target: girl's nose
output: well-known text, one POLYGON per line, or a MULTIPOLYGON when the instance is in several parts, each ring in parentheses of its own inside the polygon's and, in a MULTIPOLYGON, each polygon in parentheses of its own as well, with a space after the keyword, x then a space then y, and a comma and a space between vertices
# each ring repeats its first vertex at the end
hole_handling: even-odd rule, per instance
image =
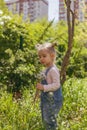
POLYGON ((43 59, 39 60, 42 62, 43 62, 43 59))
POLYGON ((40 59, 41 63, 43 63, 43 58, 40 59))

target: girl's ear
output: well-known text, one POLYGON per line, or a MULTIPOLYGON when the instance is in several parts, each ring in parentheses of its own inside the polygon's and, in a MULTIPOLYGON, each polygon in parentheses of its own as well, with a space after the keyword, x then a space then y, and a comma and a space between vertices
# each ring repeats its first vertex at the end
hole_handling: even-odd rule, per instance
POLYGON ((55 58, 55 54, 53 53, 51 53, 51 57, 54 59, 55 58))

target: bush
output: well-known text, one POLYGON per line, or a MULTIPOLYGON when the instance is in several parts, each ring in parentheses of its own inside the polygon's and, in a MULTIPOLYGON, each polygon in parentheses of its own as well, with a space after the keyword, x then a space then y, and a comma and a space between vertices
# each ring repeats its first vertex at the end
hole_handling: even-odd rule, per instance
MULTIPOLYGON (((29 87, 33 86, 30 84, 34 84, 36 79, 35 76, 41 68, 41 65, 39 64, 35 46, 37 43, 50 42, 55 42, 55 40, 58 44, 57 48, 56 46, 57 52, 57 65, 60 70, 62 62, 62 61, 67 48, 68 43, 67 40, 68 35, 67 31, 67 27, 66 22, 62 21, 57 24, 53 24, 52 26, 53 21, 49 22, 45 20, 38 21, 33 23, 23 21, 22 18, 16 15, 12 16, 5 15, 1 13, 0 14, 0 86, 8 85, 7 86, 7 91, 12 92, 17 92, 21 91, 24 87, 24 86, 29 87)), ((74 45, 72 49, 72 54, 70 60, 70 64, 67 70, 66 74, 70 77, 74 76, 79 78, 83 78, 86 77, 87 73, 86 68, 87 64, 86 62, 87 58, 86 53, 87 52, 86 43, 87 39, 84 31, 83 31, 87 25, 83 23, 82 26, 81 24, 76 27, 77 28, 75 34, 74 41, 74 45), (78 34, 82 35, 80 36, 82 37, 78 37, 78 34), (81 26, 81 30, 80 27, 80 25, 81 26), (79 49, 78 47, 79 44, 79 49)))

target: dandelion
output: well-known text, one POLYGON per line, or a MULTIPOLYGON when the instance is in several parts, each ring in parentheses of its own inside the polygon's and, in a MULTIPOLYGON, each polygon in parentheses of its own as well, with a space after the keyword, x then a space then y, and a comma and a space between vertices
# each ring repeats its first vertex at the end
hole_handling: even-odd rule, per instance
POLYGON ((1 20, 0 25, 4 25, 4 22, 2 21, 1 20))
POLYGON ((42 80, 46 79, 46 77, 45 72, 39 72, 41 73, 37 74, 37 79, 38 81, 42 81, 42 80))
MULTIPOLYGON (((46 77, 45 72, 40 72, 40 73, 36 75, 36 78, 38 82, 42 82, 41 81, 46 79, 46 77)), ((37 98, 39 97, 39 92, 40 92, 37 88, 36 91, 34 99, 34 103, 36 99, 37 98)))
POLYGON ((6 20, 11 20, 11 17, 9 16, 3 16, 2 18, 6 20))
POLYGON ((0 15, 4 14, 3 13, 1 9, 0 11, 0 15))

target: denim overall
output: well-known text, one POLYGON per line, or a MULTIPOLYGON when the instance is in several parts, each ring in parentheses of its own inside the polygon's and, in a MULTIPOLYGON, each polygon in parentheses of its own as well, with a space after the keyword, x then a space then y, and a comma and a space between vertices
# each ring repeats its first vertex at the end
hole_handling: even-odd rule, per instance
MULTIPOLYGON (((58 113, 62 106, 62 91, 61 86, 59 89, 53 92, 43 92, 42 90, 41 95, 41 105, 42 119, 44 126, 46 129, 47 130, 57 130, 57 117, 58 113)), ((45 78, 41 83, 44 85, 45 84, 46 86, 47 82, 45 78)), ((48 68, 45 74, 46 76, 48 72, 52 67, 49 67, 51 68, 48 68)))

